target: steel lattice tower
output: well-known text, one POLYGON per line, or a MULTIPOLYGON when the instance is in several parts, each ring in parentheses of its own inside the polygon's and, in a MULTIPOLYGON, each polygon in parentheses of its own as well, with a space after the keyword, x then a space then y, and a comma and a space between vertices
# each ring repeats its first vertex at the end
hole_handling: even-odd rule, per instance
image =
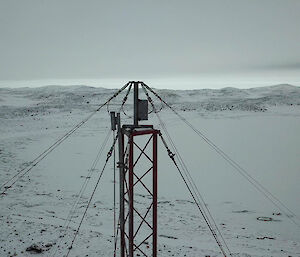
POLYGON ((147 100, 140 100, 138 97, 138 89, 142 82, 131 82, 134 87, 134 121, 132 125, 121 125, 119 112, 116 118, 112 112, 112 128, 118 127, 119 153, 119 160, 118 165, 120 173, 120 211, 119 215, 120 233, 120 257, 132 257, 137 253, 142 256, 151 257, 157 257, 157 136, 161 131, 154 129, 152 125, 139 125, 139 120, 148 120, 148 104, 147 100), (144 197, 142 202, 137 201, 140 197, 144 197))

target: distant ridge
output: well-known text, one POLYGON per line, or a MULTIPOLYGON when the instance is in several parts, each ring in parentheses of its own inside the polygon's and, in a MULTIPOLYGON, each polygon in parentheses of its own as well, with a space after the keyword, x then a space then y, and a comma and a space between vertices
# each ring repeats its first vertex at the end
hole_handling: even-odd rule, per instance
MULTIPOLYGON (((155 89, 168 103, 178 110, 185 111, 212 112, 234 111, 253 112, 266 112, 273 106, 294 106, 293 108, 300 108, 300 87, 295 86, 288 84, 279 84, 270 86, 242 89, 231 87, 227 87, 220 89, 177 90, 161 89, 155 89)), ((48 113, 55 110, 59 111, 86 110, 92 110, 108 98, 107 97, 115 90, 111 89, 81 85, 64 86, 54 85, 50 85, 36 88, 0 88, 0 116, 5 117, 12 117, 20 115, 43 113, 48 113), (24 111, 25 102, 30 111, 24 111)), ((110 104, 112 105, 118 105, 118 99, 110 104)), ((155 97, 153 96, 155 103, 161 105, 155 97)), ((129 104, 132 100, 130 96, 128 102, 129 104)), ((131 107, 127 106, 129 112, 131 107)))

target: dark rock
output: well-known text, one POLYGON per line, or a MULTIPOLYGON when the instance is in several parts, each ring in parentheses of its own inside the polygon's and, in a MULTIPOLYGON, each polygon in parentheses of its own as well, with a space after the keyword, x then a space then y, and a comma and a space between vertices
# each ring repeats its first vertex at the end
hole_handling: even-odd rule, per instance
POLYGON ((36 244, 32 244, 32 245, 26 248, 27 253, 28 252, 35 253, 37 254, 38 253, 42 253, 44 251, 41 247, 36 244))

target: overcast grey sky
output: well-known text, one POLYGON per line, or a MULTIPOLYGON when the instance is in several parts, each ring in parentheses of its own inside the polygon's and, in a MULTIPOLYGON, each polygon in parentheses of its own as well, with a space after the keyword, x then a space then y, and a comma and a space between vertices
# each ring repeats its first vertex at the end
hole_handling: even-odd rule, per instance
POLYGON ((300 70, 300 0, 206 0, 167 0, 137 0, 108 1, 93 0, 0 0, 0 80, 65 79, 134 77, 153 77, 200 76, 204 74, 232 74, 250 71, 274 70, 300 70))

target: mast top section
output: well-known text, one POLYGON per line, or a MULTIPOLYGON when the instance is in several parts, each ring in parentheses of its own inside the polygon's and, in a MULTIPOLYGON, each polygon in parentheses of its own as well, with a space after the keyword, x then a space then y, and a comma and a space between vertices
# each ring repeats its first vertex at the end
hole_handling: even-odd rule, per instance
MULTIPOLYGON (((148 120, 148 100, 144 99, 139 99, 139 87, 143 85, 143 81, 131 81, 127 83, 130 85, 129 92, 131 88, 132 85, 134 90, 133 99, 133 124, 129 124, 125 126, 132 128, 131 129, 143 127, 139 125, 139 121, 146 120, 148 120)), ((116 128, 118 123, 117 118, 115 112, 111 112, 111 126, 112 130, 116 130, 116 128)))

